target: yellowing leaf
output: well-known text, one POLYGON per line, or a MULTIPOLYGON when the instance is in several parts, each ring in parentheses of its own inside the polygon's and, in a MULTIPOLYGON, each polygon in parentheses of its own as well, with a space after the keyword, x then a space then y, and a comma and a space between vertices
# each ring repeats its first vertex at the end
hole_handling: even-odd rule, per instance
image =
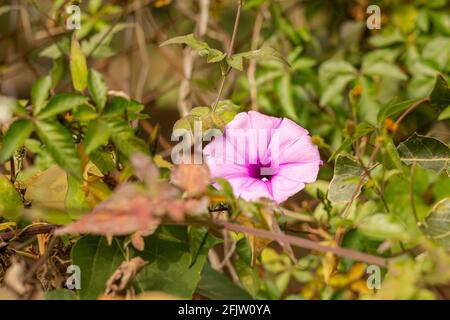
POLYGON ((8 229, 12 229, 12 227, 16 226, 16 222, 7 222, 3 223, 0 223, 0 231, 8 229))
POLYGON ((37 173, 25 181, 24 184, 26 187, 25 199, 32 202, 31 203, 33 207, 49 208, 64 210, 65 208, 65 199, 68 188, 66 172, 56 165, 54 165, 44 171, 37 173))
POLYGON ((70 54, 70 68, 72 79, 73 87, 78 91, 82 92, 86 88, 88 80, 88 71, 87 67, 86 58, 74 33, 71 41, 70 54))

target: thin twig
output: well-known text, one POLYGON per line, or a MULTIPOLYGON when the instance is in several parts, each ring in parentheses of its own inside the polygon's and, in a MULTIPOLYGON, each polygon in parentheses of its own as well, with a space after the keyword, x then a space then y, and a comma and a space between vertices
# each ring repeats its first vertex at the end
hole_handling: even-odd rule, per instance
MULTIPOLYGON (((183 51, 183 78, 180 85, 179 95, 178 102, 178 106, 181 116, 186 116, 191 108, 192 107, 191 102, 189 99, 191 94, 191 82, 194 68, 195 60, 197 56, 196 52, 190 47, 186 47, 183 51)), ((206 33, 209 19, 209 14, 210 0, 199 0, 200 13, 197 18, 196 27, 196 36, 201 39, 203 38, 206 33)), ((184 2, 180 2, 180 4, 184 2)))
POLYGON ((252 228, 226 221, 214 220, 213 223, 230 231, 241 232, 268 239, 287 242, 294 246, 322 252, 331 252, 339 256, 346 257, 354 260, 377 265, 384 267, 388 267, 388 261, 384 258, 341 247, 327 246, 315 241, 284 234, 278 234, 265 230, 256 228, 252 228))
POLYGON ((17 239, 21 239, 25 237, 33 235, 51 233, 57 226, 58 225, 50 224, 34 224, 36 225, 31 225, 23 229, 19 230, 8 231, 0 234, 0 240, 5 241, 5 242, 17 239))
MULTIPOLYGON (((252 110, 258 110, 257 98, 257 94, 256 77, 255 78, 256 70, 256 59, 252 59, 249 64, 247 71, 247 76, 249 84, 250 89, 251 105, 252 110)), ((251 50, 256 50, 258 46, 264 17, 263 13, 267 9, 268 3, 265 3, 258 12, 256 16, 252 36, 251 50)))
MULTIPOLYGON (((344 208, 341 214, 341 216, 345 218, 347 216, 347 212, 348 210, 351 206, 354 201, 359 195, 365 179, 367 176, 367 172, 371 172, 368 168, 366 173, 365 171, 361 176, 359 182, 355 191, 353 194, 351 199, 344 208)), ((379 150, 380 146, 379 142, 377 141, 374 149, 371 155, 368 163, 367 168, 371 167, 379 150)), ((375 140, 378 140, 377 136, 375 140)))
POLYGON ((412 164, 411 168, 410 177, 410 199, 410 203, 413 214, 417 224, 418 221, 419 222, 418 216, 416 211, 414 197, 414 179, 416 164, 415 160, 412 164))
POLYGON ((24 278, 29 279, 34 276, 34 275, 47 260, 49 257, 51 253, 52 247, 56 244, 57 236, 52 235, 52 237, 47 247, 45 252, 36 262, 36 263, 32 265, 32 266, 27 273, 24 278))
POLYGON ((412 104, 409 108, 404 111, 395 122, 394 127, 398 127, 398 126, 403 119, 412 111, 421 104, 429 101, 429 98, 427 97, 422 99, 421 99, 412 104))
MULTIPOLYGON (((229 58, 232 56, 233 52, 234 45, 236 38, 237 31, 240 19, 241 12, 242 6, 242 0, 238 0, 238 4, 235 21, 234 24, 233 31, 229 47, 227 53, 227 58, 229 58)), ((221 97, 225 83, 226 78, 228 74, 231 70, 231 66, 228 66, 226 71, 222 73, 222 77, 217 96, 215 102, 213 106, 213 111, 214 111, 221 97)))
POLYGON ((16 177, 16 173, 15 166, 14 157, 11 157, 9 163, 10 161, 10 179, 12 184, 16 183, 15 182, 16 177))

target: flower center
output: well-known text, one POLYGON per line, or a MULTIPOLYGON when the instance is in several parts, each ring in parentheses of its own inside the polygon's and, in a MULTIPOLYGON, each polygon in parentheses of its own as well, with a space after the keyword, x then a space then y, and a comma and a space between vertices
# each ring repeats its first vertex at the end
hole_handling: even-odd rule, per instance
POLYGON ((275 174, 275 170, 269 165, 253 164, 255 165, 250 165, 248 166, 248 170, 249 176, 256 179, 261 180, 265 182, 270 181, 275 174))

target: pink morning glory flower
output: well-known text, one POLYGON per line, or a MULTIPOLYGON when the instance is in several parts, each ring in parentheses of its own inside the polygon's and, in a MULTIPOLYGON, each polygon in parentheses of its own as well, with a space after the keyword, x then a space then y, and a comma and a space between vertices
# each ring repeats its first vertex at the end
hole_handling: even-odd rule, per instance
POLYGON ((289 119, 272 117, 253 111, 246 113, 239 113, 225 128, 224 134, 216 138, 204 148, 203 153, 213 178, 219 177, 228 180, 232 187, 235 195, 249 201, 256 200, 262 198, 268 198, 280 203, 303 189, 306 183, 310 183, 316 180, 321 162, 318 148, 311 141, 308 131, 289 119))

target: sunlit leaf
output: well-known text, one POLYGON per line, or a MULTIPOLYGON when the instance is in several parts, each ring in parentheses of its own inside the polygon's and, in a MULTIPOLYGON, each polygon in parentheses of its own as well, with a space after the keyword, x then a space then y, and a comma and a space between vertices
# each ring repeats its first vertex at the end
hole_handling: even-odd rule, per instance
POLYGON ((383 240, 387 238, 392 239, 407 240, 407 231, 403 224, 393 215, 378 213, 366 217, 361 220, 358 225, 358 230, 365 235, 378 239, 383 240))
POLYGON ((86 88, 88 80, 88 71, 87 67, 86 58, 84 54, 81 49, 80 45, 76 37, 76 33, 74 33, 71 41, 70 54, 70 68, 72 79, 73 87, 78 91, 82 92, 86 88))
POLYGON ((44 121, 40 120, 35 122, 35 126, 39 137, 44 143, 49 153, 57 164, 80 180, 82 179, 81 161, 76 150, 74 142, 70 133, 67 128, 66 128, 57 121, 44 121))
POLYGON ((358 187, 363 171, 359 163, 347 156, 338 156, 336 159, 334 173, 333 178, 329 186, 328 193, 328 199, 334 202, 350 201, 354 195, 357 195, 360 191, 358 187))
POLYGON ((31 100, 33 107, 33 115, 37 115, 42 109, 45 101, 48 96, 50 90, 52 86, 52 80, 50 76, 46 76, 44 77, 39 79, 33 84, 31 94, 31 100))
POLYGON ((192 34, 187 35, 174 37, 163 42, 160 46, 164 46, 172 44, 183 44, 187 45, 198 52, 200 56, 207 56, 207 62, 210 63, 218 62, 222 60, 226 57, 226 54, 216 49, 211 48, 207 43, 202 41, 198 39, 192 34))
POLYGON ((90 122, 86 130, 84 143, 85 151, 88 155, 101 146, 107 143, 111 135, 109 127, 104 121, 99 119, 90 122))
POLYGON ((439 172, 448 167, 450 159, 450 150, 448 146, 436 139, 429 137, 419 135, 415 132, 413 135, 399 145, 398 150, 402 161, 409 165, 414 162, 426 169, 430 169, 439 172))
POLYGON ((37 114, 38 119, 46 119, 57 115, 63 113, 67 112, 82 104, 87 103, 88 99, 80 95, 71 93, 62 93, 56 95, 50 99, 45 108, 37 114))
POLYGON ((89 91, 93 99, 98 110, 101 111, 104 109, 106 103, 107 97, 107 88, 105 83, 100 73, 99 73, 93 69, 90 69, 88 75, 88 83, 89 91))
POLYGON ((450 248, 450 198, 445 198, 436 204, 431 210, 425 220, 421 225, 421 230, 429 237, 441 245, 447 248, 450 248))
POLYGON ((375 128, 372 125, 367 122, 361 122, 356 128, 354 134, 350 137, 346 138, 339 148, 335 150, 328 160, 329 161, 333 159, 340 153, 346 149, 359 139, 364 136, 366 136, 373 132, 375 128))
POLYGON ((7 218, 13 218, 17 217, 18 212, 23 208, 22 200, 20 195, 11 182, 2 174, 0 174, 0 216, 7 218))
POLYGON ((270 47, 263 47, 263 48, 246 52, 235 54, 228 58, 227 59, 227 63, 232 67, 238 70, 243 71, 243 59, 254 60, 274 60, 284 64, 289 65, 285 59, 280 55, 278 51, 270 47))
POLYGON ((4 162, 10 158, 14 153, 17 150, 23 145, 26 139, 30 136, 34 129, 31 121, 22 119, 16 121, 12 123, 4 137, 2 146, 0 150, 0 163, 4 162))

